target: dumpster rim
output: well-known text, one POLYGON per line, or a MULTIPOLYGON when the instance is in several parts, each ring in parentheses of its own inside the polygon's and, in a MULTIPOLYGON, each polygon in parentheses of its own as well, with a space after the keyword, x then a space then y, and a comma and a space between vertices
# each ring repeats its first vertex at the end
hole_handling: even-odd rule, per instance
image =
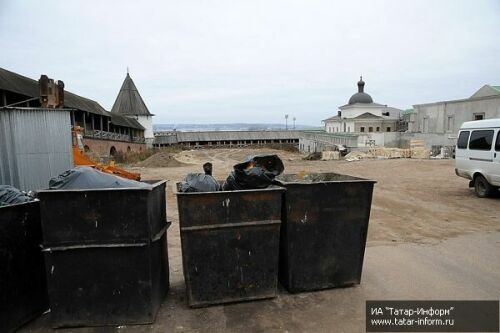
POLYGON ((31 204, 36 202, 40 202, 40 199, 36 198, 35 197, 32 201, 22 202, 23 203, 8 204, 1 206, 0 205, 0 210, 8 208, 20 206, 28 204, 31 204))
POLYGON ((65 193, 69 192, 73 193, 88 192, 114 191, 132 191, 130 190, 139 191, 147 191, 151 192, 159 186, 168 182, 168 180, 160 180, 155 183, 151 184, 150 188, 138 187, 134 187, 112 188, 102 188, 80 189, 43 189, 36 192, 40 194, 53 193, 65 193))
MULTIPOLYGON (((199 192, 181 192, 177 190, 177 186, 172 186, 173 193, 176 195, 208 195, 217 194, 238 193, 249 193, 253 192, 272 191, 276 191, 285 192, 286 188, 282 186, 278 185, 274 185, 275 187, 266 188, 260 189, 253 189, 237 190, 221 191, 199 192)), ((178 182, 174 184, 177 185, 181 183, 182 182, 178 182)))
POLYGON ((298 173, 283 174, 277 177, 276 176, 276 181, 282 184, 283 186, 288 185, 314 185, 328 183, 369 183, 376 184, 377 182, 376 180, 368 179, 341 173, 331 172, 312 172, 306 174, 310 175, 331 174, 335 174, 339 175, 346 176, 353 178, 354 179, 342 180, 331 180, 323 181, 325 180, 315 182, 309 181, 284 181, 280 179, 280 176, 289 175, 297 175, 298 173))

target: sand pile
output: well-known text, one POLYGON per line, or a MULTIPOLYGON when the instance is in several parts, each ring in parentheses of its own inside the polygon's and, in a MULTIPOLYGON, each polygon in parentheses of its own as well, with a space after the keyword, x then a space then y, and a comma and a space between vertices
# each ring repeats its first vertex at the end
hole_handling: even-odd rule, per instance
POLYGON ((136 166, 143 167, 149 167, 153 168, 158 167, 179 167, 187 165, 186 163, 183 163, 177 160, 173 155, 166 152, 159 152, 142 161, 137 163, 136 166))

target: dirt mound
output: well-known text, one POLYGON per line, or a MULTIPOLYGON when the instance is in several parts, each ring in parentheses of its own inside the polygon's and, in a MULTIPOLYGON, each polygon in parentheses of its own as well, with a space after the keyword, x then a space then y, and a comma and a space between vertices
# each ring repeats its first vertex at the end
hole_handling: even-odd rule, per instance
POLYGON ((187 165, 186 163, 183 163, 177 160, 173 155, 166 152, 159 152, 142 161, 137 163, 136 166, 145 167, 149 167, 153 168, 158 167, 179 167, 187 165))

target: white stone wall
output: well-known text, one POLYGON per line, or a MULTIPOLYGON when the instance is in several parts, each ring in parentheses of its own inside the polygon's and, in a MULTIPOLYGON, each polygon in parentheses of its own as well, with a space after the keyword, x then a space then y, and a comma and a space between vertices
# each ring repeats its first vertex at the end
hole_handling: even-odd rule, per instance
POLYGON ((319 133, 311 133, 300 138, 299 145, 300 150, 307 153, 318 152, 332 149, 332 145, 337 144, 342 144, 352 149, 365 149, 370 147, 370 144, 378 147, 395 148, 410 148, 410 141, 416 139, 423 140, 427 148, 430 149, 435 145, 446 146, 454 146, 456 143, 456 137, 451 134, 418 133, 386 132, 380 133, 358 133, 350 138, 340 135, 336 136, 319 133))
POLYGON ((382 116, 382 112, 385 107, 380 106, 368 106, 357 105, 353 106, 349 106, 341 109, 341 117, 344 118, 354 118, 358 116, 368 112, 378 116, 382 116))
MULTIPOLYGON (((325 131, 328 133, 352 133, 359 132, 359 127, 364 125, 359 125, 359 123, 369 121, 369 120, 360 119, 356 120, 354 118, 365 113, 370 113, 382 117, 384 112, 390 112, 390 119, 386 118, 385 115, 380 125, 373 125, 381 127, 379 131, 386 131, 386 127, 391 126, 391 131, 395 131, 395 119, 399 119, 400 113, 398 110, 390 109, 385 106, 373 106, 359 104, 361 105, 350 105, 341 108, 341 120, 331 121, 325 121, 325 131)), ((376 122, 377 120, 372 121, 376 122)))
POLYGON ((145 128, 144 135, 146 143, 149 148, 153 147, 154 140, 154 136, 152 120, 152 116, 146 116, 142 115, 140 116, 135 116, 134 118, 145 128))
POLYGON ((340 121, 329 121, 325 122, 325 131, 328 133, 351 133, 355 131, 355 126, 354 121, 347 119, 340 121), (345 124, 345 131, 344 128, 344 122, 345 124))
POLYGON ((455 101, 435 103, 430 104, 414 105, 414 109, 416 113, 415 121, 412 125, 411 130, 413 132, 435 134, 451 134, 456 135, 463 122, 474 120, 474 114, 483 114, 485 119, 500 118, 500 96, 496 97, 490 97, 460 101, 455 101))

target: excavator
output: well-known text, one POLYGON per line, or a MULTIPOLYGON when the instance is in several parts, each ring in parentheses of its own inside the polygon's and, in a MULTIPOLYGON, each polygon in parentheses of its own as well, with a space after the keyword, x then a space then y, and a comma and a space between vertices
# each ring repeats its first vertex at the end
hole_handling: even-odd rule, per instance
POLYGON ((109 164, 104 164, 96 162, 91 159, 84 154, 83 137, 83 129, 77 125, 72 128, 72 138, 73 158, 75 166, 90 166, 100 171, 111 174, 119 176, 125 178, 140 181, 141 177, 140 173, 135 173, 127 171, 123 169, 116 167, 114 161, 110 161, 109 164))

